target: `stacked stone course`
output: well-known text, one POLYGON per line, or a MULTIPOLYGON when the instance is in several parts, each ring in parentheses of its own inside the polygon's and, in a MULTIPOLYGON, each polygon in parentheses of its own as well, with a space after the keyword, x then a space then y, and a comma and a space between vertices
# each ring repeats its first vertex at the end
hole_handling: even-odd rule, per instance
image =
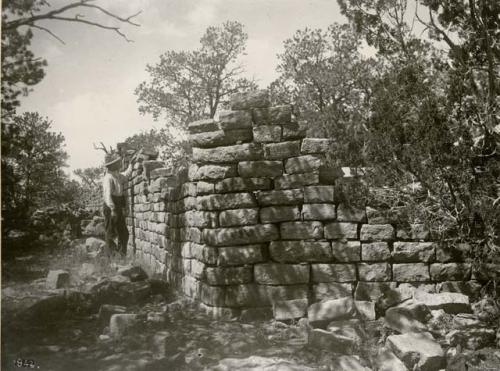
POLYGON ((130 184, 131 208, 128 223, 130 232, 129 255, 151 273, 169 281, 175 288, 210 307, 237 308, 269 307, 284 300, 304 300, 310 303, 328 298, 339 298, 352 295, 358 300, 373 300, 385 290, 407 283, 431 285, 431 290, 458 290, 474 286, 471 276, 471 265, 429 240, 430 234, 419 224, 408 230, 400 227, 373 209, 359 210, 337 202, 335 185, 343 172, 327 167, 325 155, 333 143, 329 138, 305 138, 305 128, 293 120, 291 106, 270 107, 266 90, 233 96, 230 111, 220 113, 218 120, 201 120, 189 124, 190 139, 193 146, 192 162, 189 168, 175 174, 161 162, 147 158, 141 163, 136 164, 130 184))

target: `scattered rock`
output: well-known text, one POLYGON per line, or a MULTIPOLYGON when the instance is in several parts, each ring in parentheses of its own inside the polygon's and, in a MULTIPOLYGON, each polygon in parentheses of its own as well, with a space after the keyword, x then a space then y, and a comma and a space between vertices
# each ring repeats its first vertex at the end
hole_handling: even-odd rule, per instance
POLYGON ((378 371, 408 371, 408 369, 402 361, 389 349, 384 347, 384 348, 380 349, 376 357, 374 362, 378 371))
POLYGON ((331 370, 340 371, 371 371, 368 367, 363 366, 360 361, 359 357, 355 356, 340 356, 332 361, 331 370))
POLYGON ((435 371, 439 370, 445 366, 445 359, 443 350, 438 342, 436 342, 430 333, 422 332, 418 333, 408 333, 400 335, 392 335, 387 338, 387 344, 392 350, 405 364, 412 371, 416 365, 419 370, 424 371, 435 371))
POLYGON ((102 304, 99 310, 98 317, 101 322, 107 323, 110 319, 110 317, 114 314, 122 314, 126 312, 126 307, 117 305, 104 304, 103 306, 102 304))
POLYGON ((442 309, 446 312, 451 314, 464 313, 471 313, 471 308, 469 302, 469 298, 465 295, 457 293, 444 292, 442 293, 433 294, 421 292, 415 292, 414 298, 416 301, 426 305, 430 310, 442 309))
POLYGON ((94 251, 98 251, 100 252, 105 247, 106 243, 101 239, 93 237, 90 237, 85 240, 85 246, 88 252, 94 251))
POLYGON ((375 304, 375 302, 371 301, 360 301, 356 300, 355 302, 355 306, 360 318, 367 321, 371 321, 376 319, 375 304))
POLYGON ((97 271, 97 270, 96 266, 92 263, 83 263, 82 266, 79 271, 79 275, 83 277, 89 277, 95 275, 95 274, 97 271))
POLYGON ((140 266, 125 266, 118 269, 118 274, 129 278, 131 282, 142 281, 148 278, 147 274, 144 271, 140 266))
POLYGON ((498 306, 492 298, 486 297, 475 303, 472 307, 474 314, 481 320, 486 320, 486 321, 494 319, 500 316, 500 312, 498 306))
POLYGON ((308 319, 310 324, 314 327, 321 327, 322 324, 325 325, 329 322, 336 320, 355 318, 357 313, 354 301, 351 297, 346 297, 339 299, 327 300, 317 303, 312 304, 308 309, 308 319))
POLYGON ((300 318, 305 316, 307 310, 308 304, 308 299, 296 299, 294 300, 278 300, 273 303, 273 315, 276 320, 290 320, 300 318))
POLYGON ((110 331, 110 335, 115 338, 119 337, 125 334, 131 330, 134 326, 138 324, 140 316, 136 314, 113 314, 110 319, 110 326, 109 324, 110 331))
MULTIPOLYGON (((245 358, 226 358, 221 360, 217 365, 211 369, 215 371, 229 371, 240 370, 251 371, 274 370, 299 371, 312 371, 317 369, 285 359, 276 357, 271 357, 252 356, 245 358)), ((358 371, 355 369, 351 369, 348 371, 358 371)))
POLYGON ((379 297, 376 303, 376 306, 379 313, 382 314, 389 308, 399 304, 411 298, 412 298, 412 293, 407 290, 403 290, 399 288, 391 289, 385 291, 381 297, 379 297))
POLYGON ((385 316, 385 324, 390 328, 400 333, 417 332, 422 332, 427 331, 427 327, 420 320, 422 316, 418 313, 422 308, 427 308, 422 305, 415 304, 412 306, 401 306, 390 308, 386 311, 385 316))
POLYGON ((46 280, 46 285, 47 289, 57 289, 69 286, 69 278, 70 280, 69 272, 65 270, 51 270, 48 274, 46 280))
POLYGON ((446 339, 448 343, 452 346, 460 346, 467 349, 476 350, 487 346, 494 343, 495 339, 495 330, 490 328, 467 328, 469 329, 458 330, 454 330, 450 332, 446 335, 446 339))

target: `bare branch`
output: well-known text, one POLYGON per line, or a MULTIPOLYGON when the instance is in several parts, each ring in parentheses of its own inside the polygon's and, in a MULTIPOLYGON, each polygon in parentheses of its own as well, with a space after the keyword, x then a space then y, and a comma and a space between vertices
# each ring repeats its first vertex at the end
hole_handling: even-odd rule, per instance
POLYGON ((97 146, 94 142, 93 145, 94 149, 97 150, 101 150, 105 152, 107 154, 109 154, 110 153, 106 147, 103 142, 100 142, 100 146, 97 146))
POLYGON ((39 29, 46 32, 56 39, 57 40, 64 45, 65 45, 65 42, 59 37, 54 33, 48 29, 44 27, 33 24, 31 25, 30 26, 34 28, 39 29))

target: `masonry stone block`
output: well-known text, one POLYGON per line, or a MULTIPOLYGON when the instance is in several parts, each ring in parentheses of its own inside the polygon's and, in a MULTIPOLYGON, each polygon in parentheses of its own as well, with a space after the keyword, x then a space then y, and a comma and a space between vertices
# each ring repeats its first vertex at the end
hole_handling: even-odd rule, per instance
POLYGON ((330 242, 312 241, 272 241, 269 246, 269 252, 271 257, 274 261, 286 263, 307 262, 315 262, 330 261, 332 258, 330 242))
POLYGON ((346 297, 344 298, 327 300, 310 305, 308 309, 308 318, 309 322, 313 327, 333 321, 355 318, 357 313, 352 297, 346 297))
POLYGON ((358 241, 332 241, 332 254, 335 262, 355 262, 360 261, 361 255, 361 243, 358 241))
POLYGON ((254 108, 264 108, 270 106, 269 94, 267 89, 263 89, 259 90, 254 90, 246 92, 236 93, 231 96, 230 101, 230 106, 232 110, 246 110, 254 108))
POLYGON ((353 288, 353 284, 351 283, 325 282, 320 283, 312 285, 312 293, 314 301, 320 301, 328 299, 337 299, 349 296, 352 296, 353 288))
POLYGON ((203 231, 203 240, 208 244, 214 246, 220 246, 243 245, 261 243, 279 239, 279 231, 276 225, 270 224, 257 224, 259 225, 246 226, 231 228, 205 229, 203 231))
POLYGON ((242 191, 268 190, 272 188, 271 183, 271 179, 263 178, 251 178, 236 177, 232 178, 228 178, 218 182, 215 184, 215 188, 216 192, 220 193, 242 191))
POLYGON ((289 140, 300 139, 306 137, 308 125, 304 122, 291 122, 287 124, 284 123, 282 126, 283 130, 282 132, 282 136, 283 140, 289 140))
POLYGON ((288 285, 305 283, 309 283, 309 265, 303 264, 281 264, 268 263, 264 264, 255 264, 254 269, 255 281, 260 284, 269 285, 288 285))
POLYGON ((285 189, 298 188, 310 185, 319 184, 319 174, 316 172, 312 172, 310 173, 292 174, 280 176, 275 178, 274 183, 276 189, 285 189))
POLYGON ((287 142, 276 143, 264 144, 263 149, 264 158, 268 160, 280 160, 300 155, 300 141, 289 141, 287 142))
POLYGON ((357 265, 359 276, 359 281, 390 281, 392 275, 391 268, 390 264, 386 263, 358 263, 357 265))
POLYGON ((192 143, 193 147, 210 148, 219 146, 223 146, 235 144, 243 142, 251 141, 253 137, 251 128, 242 128, 244 129, 226 130, 219 130, 211 132, 200 133, 196 134, 191 134, 189 137, 190 142, 192 143))
POLYGON ((206 264, 215 265, 218 257, 217 253, 217 249, 213 247, 204 245, 199 243, 191 242, 190 247, 191 256, 197 260, 206 264))
POLYGON ((162 168, 156 168, 150 171, 150 179, 155 179, 161 177, 170 177, 174 175, 172 168, 160 167, 162 168))
POLYGON ((200 120, 192 122, 188 124, 188 129, 191 134, 200 133, 215 131, 219 130, 219 126, 217 122, 215 120, 211 119, 202 119, 204 120, 200 120))
POLYGON ((187 227, 180 229, 179 235, 180 239, 180 241, 190 241, 198 243, 202 243, 202 236, 201 231, 199 228, 191 227, 187 227))
POLYGON ((202 180, 217 180, 225 178, 232 177, 236 176, 236 167, 233 165, 209 165, 199 166, 195 164, 189 165, 188 176, 189 180, 193 181, 202 180))
POLYGON ((248 178, 257 177, 267 177, 272 178, 283 174, 283 165, 282 161, 243 161, 238 163, 238 174, 242 177, 248 178))
POLYGON ((303 205, 302 212, 302 216, 304 220, 330 220, 336 218, 335 204, 327 204, 319 203, 317 204, 307 204, 303 205))
POLYGON ((393 280, 399 282, 413 282, 428 281, 430 280, 429 265, 422 263, 412 263, 410 264, 393 264, 393 280))
POLYGON ((262 150, 260 146, 254 143, 247 143, 241 144, 214 148, 193 148, 193 161, 199 163, 223 163, 243 161, 254 160, 259 160, 262 156, 262 150))
POLYGON ((229 130, 251 128, 252 126, 252 119, 251 112, 245 111, 236 110, 234 111, 221 111, 219 114, 219 126, 224 130, 229 130))
POLYGON ((258 244, 256 245, 237 246, 223 247, 219 247, 218 250, 217 265, 224 266, 236 265, 251 264, 262 262, 264 258, 262 253, 263 245, 258 244))
POLYGON ((316 155, 301 155, 303 156, 294 157, 290 158, 285 161, 285 169, 286 173, 290 174, 301 173, 308 173, 316 171, 322 166, 325 160, 324 157, 316 155))
POLYGON ((391 252, 387 242, 362 242, 361 260, 366 261, 385 261, 389 260, 391 256, 391 252))
POLYGON ((308 186, 304 188, 304 203, 334 203, 334 187, 327 185, 317 185, 315 186, 308 186))
POLYGON ((284 105, 280 106, 276 106, 262 109, 253 109, 252 114, 254 123, 256 126, 267 125, 290 124, 291 120, 292 109, 290 105, 284 105))
POLYGON ((430 276, 433 281, 465 281, 470 279, 471 273, 472 268, 470 263, 435 263, 430 265, 430 276))
POLYGON ((312 264, 311 267, 312 277, 312 281, 316 283, 333 282, 352 282, 356 281, 356 266, 353 264, 312 264))
POLYGON ((395 231, 391 224, 386 224, 378 225, 370 224, 365 224, 361 226, 360 235, 360 239, 363 241, 386 241, 393 240, 395 236, 395 231))
POLYGON ((291 189, 289 190, 261 191, 257 195, 258 203, 262 206, 285 205, 291 205, 302 204, 304 195, 302 189, 291 189))
POLYGON ((337 209, 337 220, 343 222, 366 222, 366 211, 363 209, 358 209, 348 206, 344 204, 340 204, 337 209))
POLYGON ((207 267, 205 273, 206 278, 206 282, 211 285, 228 285, 243 284, 252 282, 253 278, 253 270, 251 266, 246 266, 242 267, 207 267))
POLYGON ((323 225, 321 222, 313 221, 307 222, 284 222, 280 224, 280 234, 282 239, 289 240, 316 239, 320 239, 323 238, 323 225))
POLYGON ((264 207, 260 209, 260 219, 262 223, 276 223, 280 222, 289 221, 300 220, 301 215, 298 206, 272 206, 270 207, 264 207))
POLYGON ((201 301, 205 304, 211 306, 223 307, 225 303, 226 289, 224 286, 211 286, 202 282, 200 285, 200 291, 201 301))
MULTIPOLYGON (((206 212, 202 211, 190 210, 181 215, 180 226, 196 227, 203 228, 205 227, 212 228, 218 227, 218 222, 217 213, 213 212, 206 212)), ((161 226, 159 233, 162 233, 161 229, 163 229, 161 226)))
POLYGON ((249 283, 251 284, 244 284, 227 286, 226 291, 225 306, 232 307, 262 307, 271 305, 271 301, 265 286, 249 283))
POLYGON ((229 193, 225 194, 218 194, 201 196, 197 198, 198 206, 198 210, 222 210, 240 208, 251 208, 256 206, 255 198, 249 193, 229 193))
POLYGON ((279 300, 274 302, 273 307, 273 313, 274 319, 280 321, 297 319, 305 316, 307 311, 308 303, 308 299, 295 299, 291 300, 279 300))
POLYGON ((395 242, 393 246, 393 253, 392 255, 395 262, 431 262, 435 261, 435 244, 432 242, 395 242))
POLYGON ((301 152, 305 154, 321 154, 326 153, 330 150, 334 140, 327 138, 306 138, 302 141, 301 152))
POLYGON ((277 125, 264 125, 260 126, 253 126, 253 138, 255 142, 265 143, 280 142, 281 140, 281 136, 282 130, 281 126, 277 125))
POLYGON ((358 239, 358 225, 355 223, 344 223, 333 222, 325 224, 325 238, 330 239, 358 239))
POLYGON ((255 208, 249 209, 236 209, 221 211, 219 215, 219 222, 221 227, 226 227, 244 225, 252 225, 258 223, 259 210, 255 208))

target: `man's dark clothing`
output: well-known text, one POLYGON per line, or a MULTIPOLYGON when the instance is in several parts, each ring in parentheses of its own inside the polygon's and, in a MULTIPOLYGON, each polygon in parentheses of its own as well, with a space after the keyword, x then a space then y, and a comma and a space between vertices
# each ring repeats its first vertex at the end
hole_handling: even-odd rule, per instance
POLYGON ((126 203, 125 196, 117 196, 111 195, 115 208, 116 215, 112 216, 111 208, 104 203, 103 208, 106 244, 108 248, 119 252, 123 255, 126 255, 129 233, 126 224, 124 211, 126 207, 126 203), (118 236, 118 246, 115 245, 114 239, 118 236))

